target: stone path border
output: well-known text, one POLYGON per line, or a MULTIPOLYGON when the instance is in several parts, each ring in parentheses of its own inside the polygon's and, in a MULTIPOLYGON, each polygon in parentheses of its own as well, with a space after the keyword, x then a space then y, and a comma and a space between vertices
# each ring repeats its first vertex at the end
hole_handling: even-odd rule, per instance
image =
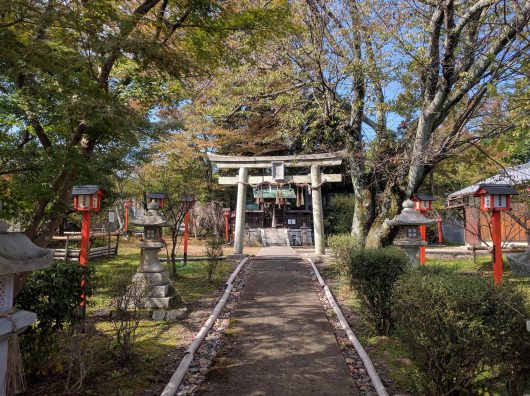
MULTIPOLYGON (((329 288, 321 276, 316 266, 311 258, 307 257, 307 261, 308 261, 320 287, 327 300, 327 302, 336 314, 338 322, 342 328, 346 333, 349 340, 355 349, 359 358, 360 358, 370 379, 377 396, 388 396, 388 394, 370 358, 348 324, 342 312, 338 306, 329 288)), ((351 362, 346 362, 353 366, 353 359, 351 362)), ((353 379, 359 382, 359 379, 355 378, 353 379)), ((322 298, 321 302, 325 302, 322 298)), ((359 388, 363 388, 362 384, 359 388)))
MULTIPOLYGON (((211 330, 228 300, 234 287, 234 281, 249 259, 248 256, 241 261, 232 274, 227 282, 225 291, 212 313, 198 333, 186 351, 184 356, 179 366, 169 381, 162 393, 161 396, 172 396, 177 393, 182 382, 187 373, 197 351, 206 337, 209 331, 211 330)), ((226 323, 225 326, 229 323, 225 319, 226 323)))

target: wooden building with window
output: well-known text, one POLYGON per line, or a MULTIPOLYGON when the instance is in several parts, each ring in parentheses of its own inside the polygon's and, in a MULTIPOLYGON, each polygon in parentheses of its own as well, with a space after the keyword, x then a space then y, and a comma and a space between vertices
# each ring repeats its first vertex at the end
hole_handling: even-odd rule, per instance
POLYGON ((480 210, 480 198, 472 196, 478 189, 480 184, 510 184, 520 193, 513 198, 511 211, 502 214, 502 239, 505 244, 528 244, 530 221, 530 195, 529 191, 530 185, 530 163, 526 164, 507 168, 493 176, 448 195, 447 202, 447 209, 457 211, 458 216, 461 220, 461 225, 464 229, 464 237, 466 245, 477 245, 490 244, 491 238, 491 215, 480 210))

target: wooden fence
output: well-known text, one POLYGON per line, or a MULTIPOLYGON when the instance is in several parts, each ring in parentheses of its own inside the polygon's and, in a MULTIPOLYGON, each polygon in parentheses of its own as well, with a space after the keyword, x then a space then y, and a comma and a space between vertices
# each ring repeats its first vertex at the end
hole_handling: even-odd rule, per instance
MULTIPOLYGON (((109 233, 100 233, 91 235, 94 237, 104 237, 102 236, 108 237, 107 246, 95 247, 89 247, 88 256, 88 260, 100 257, 109 257, 117 255, 119 243, 119 231, 109 233), (111 237, 116 235, 116 242, 112 244, 111 237)), ((71 241, 80 241, 81 238, 80 234, 68 234, 70 235, 58 236, 53 237, 53 241, 64 241, 65 243, 64 248, 56 248, 54 252, 54 259, 68 261, 79 261, 80 249, 71 247, 70 244, 71 241)))

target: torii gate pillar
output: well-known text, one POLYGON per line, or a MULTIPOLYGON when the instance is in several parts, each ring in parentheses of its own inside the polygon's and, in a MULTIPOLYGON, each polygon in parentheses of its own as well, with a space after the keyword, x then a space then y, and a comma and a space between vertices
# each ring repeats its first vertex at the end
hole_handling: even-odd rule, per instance
POLYGON ((324 229, 322 200, 321 187, 321 179, 320 166, 316 165, 311 165, 311 185, 312 191, 311 193, 312 199, 314 232, 315 254, 320 255, 324 255, 325 253, 324 229))
POLYGON ((237 195, 235 227, 234 250, 234 255, 239 255, 243 254, 244 236, 245 215, 246 203, 246 198, 248 179, 248 168, 243 167, 239 169, 238 184, 237 195))

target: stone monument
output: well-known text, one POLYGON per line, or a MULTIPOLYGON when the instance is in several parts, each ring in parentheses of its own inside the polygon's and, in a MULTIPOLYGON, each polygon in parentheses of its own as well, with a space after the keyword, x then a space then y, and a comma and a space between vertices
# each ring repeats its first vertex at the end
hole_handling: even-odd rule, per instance
POLYGON ((150 289, 146 294, 144 308, 170 308, 180 301, 175 292, 174 288, 165 269, 161 264, 158 256, 159 252, 165 245, 162 236, 162 227, 167 226, 167 222, 160 212, 158 203, 152 202, 148 204, 148 210, 139 218, 132 219, 129 223, 144 227, 144 240, 137 245, 141 248, 141 261, 136 274, 133 277, 133 283, 139 285, 143 288, 147 287, 150 289))
POLYGON ((422 240, 419 228, 420 225, 426 225, 434 223, 436 220, 428 219, 419 212, 414 209, 414 202, 408 199, 402 203, 403 208, 402 212, 391 220, 386 220, 385 223, 390 226, 395 226, 399 227, 398 234, 393 244, 403 249, 411 259, 412 263, 416 265, 420 265, 416 257, 419 251, 420 246, 426 246, 427 242, 422 240))
POLYGON ((519 254, 514 254, 506 255, 507 260, 510 265, 510 269, 512 274, 523 276, 530 276, 530 249, 528 249, 524 252, 519 254))
POLYGON ((18 310, 13 307, 14 302, 15 278, 21 275, 32 271, 49 267, 54 257, 54 251, 50 249, 43 249, 33 244, 31 240, 21 233, 7 232, 7 225, 0 220, 0 395, 13 394, 24 390, 25 383, 17 338, 18 334, 23 332, 26 328, 36 322, 36 314, 30 311, 18 310))

